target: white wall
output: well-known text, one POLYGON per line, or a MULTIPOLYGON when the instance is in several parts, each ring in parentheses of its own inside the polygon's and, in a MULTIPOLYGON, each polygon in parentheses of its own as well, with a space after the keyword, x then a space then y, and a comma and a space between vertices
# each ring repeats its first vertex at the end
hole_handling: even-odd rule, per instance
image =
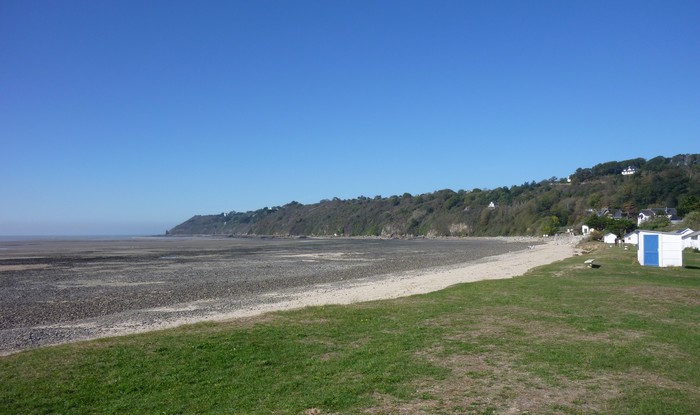
POLYGON ((695 237, 699 239, 695 239, 687 238, 683 239, 683 248, 700 249, 700 238, 695 237))
POLYGON ((660 267, 681 266, 683 265, 683 260, 682 256, 683 248, 682 240, 680 235, 675 235, 663 234, 660 239, 660 252, 659 265, 660 267))

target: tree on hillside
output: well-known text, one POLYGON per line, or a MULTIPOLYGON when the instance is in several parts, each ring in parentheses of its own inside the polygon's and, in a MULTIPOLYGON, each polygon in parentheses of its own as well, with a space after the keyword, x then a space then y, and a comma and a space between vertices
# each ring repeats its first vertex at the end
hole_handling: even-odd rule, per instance
POLYGON ((669 160, 662 156, 659 156, 649 160, 645 165, 645 170, 652 172, 660 172, 669 164, 669 160))
POLYGON ((600 194, 596 193, 595 193, 588 198, 588 203, 591 208, 597 208, 599 207, 599 203, 601 198, 600 194))
POLYGON ((627 219, 612 219, 608 221, 606 228, 607 232, 608 231, 622 237, 623 236, 632 231, 636 228, 636 224, 632 221, 627 219))
POLYGON ((691 212, 700 212, 700 197, 693 195, 685 195, 680 197, 677 210, 678 214, 682 217, 686 215, 691 212))
POLYGON ((653 218, 649 220, 642 223, 639 227, 640 229, 651 230, 664 230, 668 228, 671 224, 671 223, 668 217, 663 215, 658 215, 653 218))
POLYGON ((556 216, 551 216, 547 218, 544 218, 541 230, 542 234, 549 235, 554 235, 558 233, 559 225, 560 227, 559 218, 556 216))
POLYGON ((591 228, 601 232, 610 232, 622 237, 636 228, 636 225, 634 221, 627 219, 615 219, 605 216, 591 215, 586 219, 585 224, 591 228))
POLYGON ((602 231, 607 227, 607 217, 603 216, 599 216, 594 214, 588 217, 583 223, 590 228, 595 230, 602 231))
POLYGON ((695 230, 700 230, 700 211, 695 211, 687 214, 684 218, 683 223, 683 227, 686 227, 695 230))
MULTIPOLYGON (((652 207, 675 207, 683 218, 700 209, 700 154, 683 154, 672 158, 658 157, 646 162, 644 158, 602 163, 590 168, 578 169, 571 177, 573 182, 563 185, 554 177, 547 180, 526 182, 518 186, 453 191, 449 189, 415 195, 407 193, 399 196, 369 198, 365 196, 344 200, 336 198, 306 205, 293 201, 284 206, 261 209, 244 213, 232 211, 225 215, 196 216, 168 231, 171 235, 204 234, 247 235, 285 235, 292 234, 325 235, 339 233, 350 235, 407 235, 522 235, 553 234, 562 226, 573 226, 584 222, 600 232, 611 231, 620 235, 634 228, 634 222, 614 222, 608 217, 586 217, 589 208, 601 209, 605 207, 622 210, 625 217, 634 219, 640 209, 652 207), (629 166, 638 167, 637 174, 624 176, 619 172, 629 166), (496 205, 495 209, 486 208, 492 201, 496 205)), ((666 228, 667 222, 651 223, 646 227, 666 228)), ((694 229, 700 226, 686 225, 694 229)))
POLYGON ((623 211, 629 215, 632 216, 636 216, 638 212, 635 203, 631 201, 629 201, 623 204, 623 211))

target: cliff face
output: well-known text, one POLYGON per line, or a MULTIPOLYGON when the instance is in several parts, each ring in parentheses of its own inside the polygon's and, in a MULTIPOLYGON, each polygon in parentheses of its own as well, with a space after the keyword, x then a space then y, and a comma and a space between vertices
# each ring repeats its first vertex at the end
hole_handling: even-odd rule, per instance
POLYGON ((232 212, 215 215, 197 215, 170 230, 170 235, 267 235, 422 236, 467 236, 534 235, 555 232, 563 227, 572 227, 581 223, 592 209, 608 208, 621 211, 623 215, 635 218, 639 210, 649 207, 676 207, 681 215, 700 208, 700 154, 675 156, 671 158, 657 157, 651 160, 637 159, 599 164, 591 168, 579 169, 568 179, 551 179, 489 190, 454 191, 447 189, 425 194, 367 198, 362 196, 348 200, 333 199, 307 205, 294 202, 279 207, 265 208, 248 212, 232 212), (634 174, 622 174, 630 165, 637 170, 634 174))

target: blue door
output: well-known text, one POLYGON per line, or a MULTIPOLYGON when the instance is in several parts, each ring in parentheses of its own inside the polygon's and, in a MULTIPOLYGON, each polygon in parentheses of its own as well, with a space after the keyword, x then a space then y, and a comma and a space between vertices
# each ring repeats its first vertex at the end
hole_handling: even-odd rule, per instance
POLYGON ((659 235, 644 235, 644 266, 659 266, 659 235))

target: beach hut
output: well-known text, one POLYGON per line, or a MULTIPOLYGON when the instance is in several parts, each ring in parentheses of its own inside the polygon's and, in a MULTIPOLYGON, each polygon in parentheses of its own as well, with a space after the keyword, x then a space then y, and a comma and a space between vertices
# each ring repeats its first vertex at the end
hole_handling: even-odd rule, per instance
POLYGON ((630 232, 624 236, 624 243, 626 244, 630 244, 637 245, 638 243, 638 236, 637 232, 630 232))
POLYGON ((683 248, 700 249, 700 231, 696 231, 683 235, 682 238, 683 244, 683 248))
POLYGON ((640 265, 647 266, 670 267, 683 265, 683 248, 682 237, 679 233, 660 232, 644 230, 638 230, 638 260, 640 265))
POLYGON ((684 229, 676 231, 676 233, 681 235, 681 237, 685 237, 687 235, 694 232, 693 231, 693 230, 689 228, 684 228, 684 229))
POLYGON ((613 233, 607 233, 607 234, 603 236, 603 242, 609 244, 615 244, 617 237, 618 236, 613 233))

